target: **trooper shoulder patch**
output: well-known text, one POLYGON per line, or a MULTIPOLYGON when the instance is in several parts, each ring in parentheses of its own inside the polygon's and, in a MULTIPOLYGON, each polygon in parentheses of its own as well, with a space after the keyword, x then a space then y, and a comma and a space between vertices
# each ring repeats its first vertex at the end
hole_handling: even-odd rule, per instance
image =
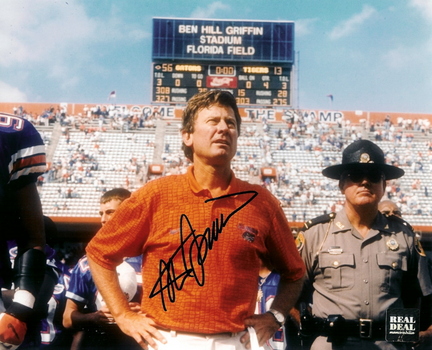
POLYGON ((423 257, 426 257, 426 254, 421 244, 420 239, 420 238, 416 236, 415 241, 415 248, 418 254, 423 257))
POLYGON ((310 228, 315 225, 329 222, 335 218, 336 214, 334 212, 330 212, 332 213, 322 215, 310 220, 305 222, 303 227, 302 230, 304 231, 310 228))
POLYGON ((296 246, 298 251, 300 252, 303 248, 305 244, 305 238, 302 232, 299 232, 295 240, 296 246))

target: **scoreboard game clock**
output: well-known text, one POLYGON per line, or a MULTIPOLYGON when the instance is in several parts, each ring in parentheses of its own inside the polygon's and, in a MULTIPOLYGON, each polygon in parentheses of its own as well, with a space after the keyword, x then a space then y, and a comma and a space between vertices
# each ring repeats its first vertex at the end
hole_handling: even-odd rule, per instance
POLYGON ((153 62, 153 86, 152 101, 156 103, 185 104, 196 93, 213 89, 220 89, 230 91, 236 99, 238 105, 285 106, 290 106, 290 85, 291 65, 277 64, 271 64, 261 65, 250 62, 243 64, 229 64, 201 63, 189 62, 185 63, 169 61, 153 62))

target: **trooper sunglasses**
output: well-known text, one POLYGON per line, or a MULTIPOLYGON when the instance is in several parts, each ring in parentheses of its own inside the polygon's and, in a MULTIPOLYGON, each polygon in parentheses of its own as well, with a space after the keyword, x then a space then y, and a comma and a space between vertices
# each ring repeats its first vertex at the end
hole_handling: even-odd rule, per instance
POLYGON ((380 171, 367 171, 358 169, 345 173, 345 178, 348 178, 351 182, 355 183, 359 183, 363 181, 365 178, 371 182, 372 183, 379 183, 382 179, 386 179, 385 178, 384 174, 380 171))

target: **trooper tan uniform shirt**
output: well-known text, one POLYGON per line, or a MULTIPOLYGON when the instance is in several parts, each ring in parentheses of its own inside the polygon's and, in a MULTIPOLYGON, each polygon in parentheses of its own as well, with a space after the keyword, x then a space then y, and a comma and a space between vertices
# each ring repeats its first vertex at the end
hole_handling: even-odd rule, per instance
POLYGON ((362 317, 375 321, 384 322, 387 308, 404 308, 401 296, 403 284, 410 283, 410 292, 415 293, 420 292, 424 295, 432 294, 432 284, 425 254, 411 229, 400 219, 388 218, 379 213, 372 228, 364 239, 352 227, 343 209, 335 215, 333 220, 316 224, 303 233, 304 237, 303 244, 300 248, 307 270, 307 277, 313 285, 313 305, 312 312, 316 317, 325 318, 329 315, 339 314, 348 320, 357 320, 362 317))

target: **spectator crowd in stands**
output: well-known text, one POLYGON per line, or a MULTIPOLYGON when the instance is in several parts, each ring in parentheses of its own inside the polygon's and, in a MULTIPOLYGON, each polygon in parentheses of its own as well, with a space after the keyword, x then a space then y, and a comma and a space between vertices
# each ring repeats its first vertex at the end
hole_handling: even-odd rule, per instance
MULTIPOLYGON (((381 122, 354 124, 347 120, 338 120, 337 124, 322 123, 315 115, 296 110, 286 110, 282 122, 275 123, 264 118, 252 120, 244 125, 238 144, 238 151, 233 163, 233 170, 250 178, 259 178, 261 166, 275 167, 278 175, 275 179, 261 179, 263 185, 279 198, 283 206, 290 209, 295 201, 300 202, 304 209, 295 216, 299 221, 305 217, 303 211, 312 206, 319 206, 322 213, 337 210, 341 205, 339 198, 333 199, 336 187, 336 183, 320 177, 320 168, 338 163, 337 156, 346 144, 362 138, 373 139, 377 142, 386 142, 384 148, 389 163, 409 169, 420 176, 407 185, 395 180, 388 183, 386 197, 396 202, 402 209, 405 214, 423 216, 432 214, 432 207, 421 204, 421 198, 429 196, 427 183, 422 183, 421 176, 432 173, 432 141, 426 140, 424 148, 419 149, 419 135, 431 135, 431 122, 426 119, 408 119, 387 117, 381 122), (312 167, 307 164, 291 161, 284 155, 290 152, 305 154, 318 160, 318 166, 312 167), (323 205, 319 198, 325 198, 327 204, 323 205), (306 176, 315 173, 316 177, 306 176)), ((44 182, 59 182, 62 188, 59 193, 59 199, 79 197, 80 184, 94 184, 95 191, 104 192, 107 186, 104 176, 99 170, 98 156, 105 154, 103 137, 104 133, 112 131, 130 132, 128 138, 135 142, 136 132, 142 129, 155 127, 154 121, 161 116, 156 112, 146 116, 133 113, 125 107, 84 107, 83 112, 75 115, 68 114, 65 108, 53 106, 40 115, 29 114, 19 106, 13 110, 15 114, 27 119, 37 126, 43 126, 59 123, 69 151, 69 156, 54 159, 47 173, 38 183, 41 188, 44 182), (87 149, 81 144, 74 141, 73 132, 83 132, 93 145, 93 149, 87 149)), ((152 178, 147 176, 146 169, 149 161, 143 156, 131 156, 122 164, 112 162, 105 171, 126 172, 123 184, 118 184, 133 190, 152 178)), ((165 166, 164 175, 184 173, 190 163, 183 155, 180 147, 165 141, 161 158, 165 166)), ((41 133, 46 145, 50 142, 45 130, 41 128, 41 133)), ((67 208, 67 204, 57 204, 52 209, 56 211, 67 208)))

